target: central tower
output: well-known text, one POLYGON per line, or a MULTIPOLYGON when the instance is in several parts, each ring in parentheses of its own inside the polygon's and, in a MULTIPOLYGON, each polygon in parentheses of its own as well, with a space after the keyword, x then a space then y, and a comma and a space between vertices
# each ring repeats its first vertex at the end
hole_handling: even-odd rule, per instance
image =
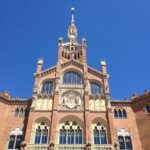
POLYGON ((78 42, 77 37, 78 35, 77 30, 74 19, 74 12, 75 8, 71 8, 71 19, 70 24, 68 30, 68 35, 67 33, 68 39, 68 41, 66 42, 64 42, 62 37, 59 38, 58 51, 58 63, 62 64, 63 63, 69 60, 74 60, 78 62, 85 63, 86 63, 86 42, 85 38, 83 38, 81 43, 78 42))

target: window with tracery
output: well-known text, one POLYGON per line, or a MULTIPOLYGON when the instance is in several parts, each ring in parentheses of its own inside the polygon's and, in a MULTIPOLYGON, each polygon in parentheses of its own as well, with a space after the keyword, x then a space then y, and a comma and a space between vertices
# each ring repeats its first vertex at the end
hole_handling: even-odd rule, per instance
POLYGON ((93 131, 94 143, 95 144, 107 144, 107 137, 106 128, 98 122, 94 127, 93 131))
POLYGON ((23 133, 21 129, 17 128, 16 128, 10 132, 10 135, 8 145, 8 149, 12 149, 19 150, 20 149, 20 145, 22 141, 23 137, 23 133))
POLYGON ((81 77, 78 73, 73 71, 68 71, 70 72, 65 73, 63 77, 63 83, 66 84, 81 84, 82 80, 81 82, 81 77))
POLYGON ((97 95, 95 94, 99 95, 102 95, 102 91, 101 87, 98 83, 94 82, 92 82, 90 83, 91 89, 91 94, 93 95, 97 95))
POLYGON ((114 109, 114 117, 117 118, 127 118, 127 114, 125 109, 121 110, 122 109, 114 109))
POLYGON ((80 126, 78 125, 77 124, 74 120, 74 122, 68 121, 66 121, 65 124, 63 124, 59 131, 59 144, 82 144, 82 130, 80 126))
POLYGON ((122 130, 117 133, 118 137, 119 144, 120 146, 120 150, 132 150, 132 143, 130 135, 131 134, 123 129, 120 129, 122 130))
POLYGON ((15 116, 18 117, 23 117, 27 115, 27 108, 16 108, 15 111, 15 116))
POLYGON ((42 122, 41 125, 38 126, 35 131, 35 138, 34 143, 37 144, 47 144, 48 140, 48 129, 47 124, 46 126, 44 122, 42 122))
POLYGON ((52 92, 53 88, 53 82, 51 81, 46 81, 48 82, 44 82, 42 85, 41 93, 44 94, 44 93, 48 94, 52 92))

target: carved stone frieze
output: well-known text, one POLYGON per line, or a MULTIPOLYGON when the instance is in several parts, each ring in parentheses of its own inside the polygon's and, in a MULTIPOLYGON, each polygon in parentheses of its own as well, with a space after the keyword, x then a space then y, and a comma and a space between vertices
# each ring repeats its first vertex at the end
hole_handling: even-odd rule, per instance
POLYGON ((33 99, 31 107, 35 109, 36 110, 52 110, 52 107, 53 99, 51 94, 38 94, 40 95, 34 94, 33 97, 33 99))
POLYGON ((105 99, 98 97, 100 98, 96 97, 98 98, 91 98, 89 102, 89 104, 90 110, 95 111, 106 111, 105 99))

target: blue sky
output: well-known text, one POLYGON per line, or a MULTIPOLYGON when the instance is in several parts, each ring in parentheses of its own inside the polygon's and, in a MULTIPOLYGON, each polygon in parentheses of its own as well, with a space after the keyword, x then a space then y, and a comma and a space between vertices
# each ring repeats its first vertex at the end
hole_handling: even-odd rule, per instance
POLYGON ((56 64, 57 60, 57 49, 58 39, 61 35, 66 41, 68 26, 70 22, 70 9, 72 6, 76 6, 75 18, 75 22, 78 29, 78 39, 80 42, 82 37, 85 37, 87 41, 87 61, 90 66, 99 70, 100 70, 100 60, 105 59, 108 66, 108 72, 110 76, 109 84, 110 86, 111 97, 115 99, 124 99, 125 97, 130 98, 132 93, 142 94, 146 88, 148 91, 150 88, 150 39, 150 1, 148 0, 78 0, 29 0, 31 1, 23 0, 10 0, 8 1, 0 1, 0 92, 8 90, 10 95, 14 97, 28 98, 32 96, 32 92, 34 80, 34 75, 38 58, 41 57, 44 59, 44 67, 45 69, 56 64))

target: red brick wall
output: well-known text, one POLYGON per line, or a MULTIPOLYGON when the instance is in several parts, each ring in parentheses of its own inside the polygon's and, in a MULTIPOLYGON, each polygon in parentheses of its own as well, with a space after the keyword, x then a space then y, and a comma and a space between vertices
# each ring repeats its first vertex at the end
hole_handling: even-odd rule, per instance
POLYGON ((150 114, 148 114, 146 110, 146 106, 149 102, 150 104, 150 97, 146 99, 144 99, 141 101, 137 103, 132 106, 133 107, 133 111, 134 111, 137 124, 138 131, 139 133, 140 139, 142 146, 143 150, 149 150, 150 148, 150 114))
MULTIPOLYGON (((8 144, 9 136, 10 131, 14 128, 22 128, 23 130, 25 122, 25 118, 23 117, 15 117, 15 111, 14 113, 15 109, 19 106, 17 105, 9 105, 2 102, 0 102, 0 116, 1 120, 0 127, 0 148, 1 150, 5 150, 6 149, 8 144)), ((27 106, 22 106, 25 107, 27 106)))
POLYGON ((112 122, 110 122, 110 127, 112 123, 113 124, 114 124, 115 131, 113 128, 112 131, 113 129, 112 134, 112 140, 116 140, 114 141, 113 142, 113 143, 117 141, 117 132, 120 131, 121 128, 125 129, 126 131, 130 132, 131 137, 132 141, 132 145, 134 150, 140 150, 142 149, 141 146, 139 134, 137 127, 135 116, 133 111, 131 107, 129 106, 124 106, 126 105, 120 106, 119 107, 116 103, 116 106, 113 106, 113 111, 116 108, 121 108, 119 109, 124 108, 126 110, 127 114, 127 118, 116 118, 116 120, 113 116, 114 120, 113 118, 112 122))

